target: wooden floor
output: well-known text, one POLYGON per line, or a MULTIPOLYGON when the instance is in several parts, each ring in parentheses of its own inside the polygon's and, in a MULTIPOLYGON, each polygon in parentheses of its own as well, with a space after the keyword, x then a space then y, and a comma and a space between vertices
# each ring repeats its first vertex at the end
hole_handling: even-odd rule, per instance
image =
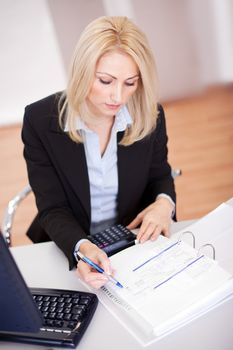
MULTIPOLYGON (((176 179, 177 207, 178 220, 200 218, 221 203, 233 197, 233 85, 210 88, 198 96, 178 101, 163 103, 166 115, 169 140, 169 159, 173 168, 180 168, 183 175, 176 179)), ((26 168, 22 154, 23 148, 20 136, 21 127, 19 125, 0 128, 0 157, 1 161, 0 184, 1 191, 0 202, 0 220, 2 221, 3 213, 8 201, 27 184, 26 168)), ((25 237, 24 233, 31 219, 35 214, 36 210, 33 197, 31 194, 20 207, 15 216, 13 234, 13 245, 26 244, 31 242, 25 237)))

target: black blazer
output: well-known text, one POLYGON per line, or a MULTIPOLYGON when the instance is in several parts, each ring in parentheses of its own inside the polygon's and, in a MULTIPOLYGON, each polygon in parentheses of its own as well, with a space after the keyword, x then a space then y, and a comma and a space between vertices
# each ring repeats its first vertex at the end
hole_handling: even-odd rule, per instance
MULTIPOLYGON (((58 100, 61 94, 54 94, 26 107, 22 131, 22 139, 24 143, 24 155, 27 166, 29 181, 35 195, 38 212, 39 225, 34 223, 29 234, 33 241, 39 241, 36 237, 37 233, 35 228, 41 227, 53 241, 59 246, 69 259, 70 269, 75 265, 73 250, 78 240, 85 237, 89 233, 90 223, 90 194, 88 173, 83 143, 74 143, 59 126, 58 119, 58 100)), ((175 201, 174 182, 171 175, 171 169, 167 159, 167 140, 165 120, 163 109, 160 105, 156 129, 147 137, 129 146, 118 145, 118 179, 119 185, 118 198, 118 215, 117 222, 126 225, 144 208, 155 200, 156 196, 160 193, 166 193, 175 201)), ((122 137, 124 133, 118 132, 118 142, 122 137)))

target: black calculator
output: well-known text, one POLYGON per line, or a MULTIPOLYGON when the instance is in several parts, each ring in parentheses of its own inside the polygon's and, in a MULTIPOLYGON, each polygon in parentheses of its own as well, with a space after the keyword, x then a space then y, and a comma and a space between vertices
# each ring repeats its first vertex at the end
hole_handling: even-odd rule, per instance
POLYGON ((104 250, 108 256, 110 256, 118 252, 135 244, 136 236, 135 234, 124 226, 120 224, 117 224, 97 233, 93 235, 89 235, 88 238, 91 242, 95 244, 100 248, 104 250))

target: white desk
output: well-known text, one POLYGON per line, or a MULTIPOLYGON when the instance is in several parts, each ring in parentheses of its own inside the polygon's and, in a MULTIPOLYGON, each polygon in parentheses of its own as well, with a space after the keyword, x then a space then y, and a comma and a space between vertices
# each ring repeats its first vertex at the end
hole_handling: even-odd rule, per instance
MULTIPOLYGON (((233 350, 233 332, 232 328, 233 314, 233 298, 232 298, 219 307, 198 319, 161 339, 145 349, 166 350, 180 350, 184 349, 195 350, 233 350)), ((19 267, 28 285, 34 287, 57 288, 80 290, 84 290, 84 288, 80 283, 74 271, 68 271, 68 264, 66 259, 61 251, 56 246, 53 242, 49 242, 27 246, 12 248, 12 252, 19 267)), ((114 350, 124 349, 131 350, 139 350, 143 348, 109 312, 99 303, 97 310, 92 321, 78 347, 81 350, 89 350, 98 349, 105 350, 109 349, 114 350)), ((49 347, 0 342, 0 348, 5 350, 9 349, 14 350, 22 349, 26 350, 45 349, 49 347)), ((191 222, 181 222, 173 224, 172 231, 175 232, 183 228, 191 222)))

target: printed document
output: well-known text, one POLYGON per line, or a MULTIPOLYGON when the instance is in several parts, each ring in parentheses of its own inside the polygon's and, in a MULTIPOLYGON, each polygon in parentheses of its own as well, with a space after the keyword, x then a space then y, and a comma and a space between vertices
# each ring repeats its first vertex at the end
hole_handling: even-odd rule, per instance
POLYGON ((189 238, 189 242, 184 241, 190 236, 180 232, 169 238, 160 235, 155 242, 150 241, 130 247, 114 255, 110 259, 113 268, 116 272, 114 276, 125 287, 122 289, 109 282, 97 292, 99 299, 118 320, 144 345, 149 343, 184 325, 215 307, 224 300, 233 295, 233 281, 232 276, 233 270, 232 249, 227 248, 228 240, 232 238, 233 207, 222 205, 210 214, 189 227, 186 231, 192 230, 197 242, 205 245, 210 239, 217 256, 221 258, 218 249, 219 243, 214 248, 214 244, 224 239, 225 255, 230 263, 223 268, 218 261, 213 259, 212 249, 206 255, 206 247, 197 246, 195 250, 192 245, 192 239, 189 238), (206 232, 200 238, 198 231, 206 232))

